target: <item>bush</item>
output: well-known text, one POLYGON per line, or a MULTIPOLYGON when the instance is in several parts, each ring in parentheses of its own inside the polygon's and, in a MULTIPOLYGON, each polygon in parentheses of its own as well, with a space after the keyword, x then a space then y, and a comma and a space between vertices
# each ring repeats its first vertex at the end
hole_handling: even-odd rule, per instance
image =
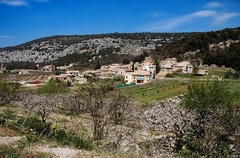
POLYGON ((214 81, 214 82, 198 84, 193 84, 188 86, 188 93, 184 95, 182 105, 194 114, 193 120, 191 123, 185 122, 190 125, 189 129, 185 131, 180 131, 185 134, 179 136, 180 140, 176 145, 183 144, 178 148, 180 153, 184 156, 195 157, 194 155, 201 157, 228 157, 234 150, 231 146, 238 148, 239 136, 234 133, 239 133, 239 123, 240 115, 235 111, 238 111, 238 106, 236 103, 237 93, 229 91, 227 85, 226 87, 226 82, 220 81, 214 81), (185 149, 182 147, 185 146, 185 149))
POLYGON ((224 75, 224 78, 227 79, 231 78, 236 79, 238 79, 240 76, 240 72, 237 72, 235 73, 231 71, 227 71, 224 75))
POLYGON ((174 77, 173 74, 169 73, 168 73, 164 76, 168 78, 173 78, 174 77))
POLYGON ((50 130, 50 125, 52 124, 48 123, 45 123, 39 119, 35 117, 31 117, 27 118, 21 118, 18 122, 19 124, 23 124, 24 127, 28 129, 32 129, 38 133, 36 134, 45 134, 45 135, 49 134, 50 130))
POLYGON ((20 155, 18 151, 17 153, 17 150, 7 145, 0 145, 0 153, 1 157, 18 158, 20 155))
POLYGON ((92 145, 91 142, 88 141, 81 138, 82 137, 77 136, 75 138, 74 136, 72 140, 72 144, 75 148, 82 149, 91 150, 92 149, 92 145))
POLYGON ((65 92, 67 91, 66 87, 66 83, 62 82, 58 80, 51 79, 47 84, 38 89, 38 93, 44 94, 45 93, 50 93, 48 94, 56 93, 65 92))
POLYGON ((90 141, 85 140, 80 136, 79 136, 72 132, 67 131, 57 124, 56 124, 52 126, 52 134, 53 132, 52 138, 58 142, 64 145, 72 145, 76 148, 81 149, 91 150, 92 148, 92 142, 90 141))

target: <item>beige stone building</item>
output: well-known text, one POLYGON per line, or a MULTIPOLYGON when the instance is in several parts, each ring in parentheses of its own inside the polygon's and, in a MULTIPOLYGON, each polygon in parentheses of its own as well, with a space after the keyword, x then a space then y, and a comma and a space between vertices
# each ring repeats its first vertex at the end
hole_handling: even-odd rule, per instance
POLYGON ((128 84, 134 83, 138 84, 142 84, 150 82, 150 72, 138 70, 138 71, 131 72, 127 72, 125 75, 124 80, 125 78, 125 83, 128 84))

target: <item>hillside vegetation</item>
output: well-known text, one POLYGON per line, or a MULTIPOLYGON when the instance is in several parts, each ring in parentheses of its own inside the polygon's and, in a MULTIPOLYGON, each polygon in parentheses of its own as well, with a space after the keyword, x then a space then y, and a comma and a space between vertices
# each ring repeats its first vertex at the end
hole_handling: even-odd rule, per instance
POLYGON ((240 130, 239 120, 240 116, 239 112, 240 104, 239 89, 240 85, 238 80, 232 79, 224 81, 216 81, 216 77, 208 78, 188 77, 190 78, 181 78, 158 80, 147 84, 119 89, 116 88, 116 81, 109 79, 98 79, 83 85, 78 84, 68 87, 66 83, 55 80, 50 80, 46 85, 33 89, 20 88, 18 84, 8 83, 0 79, 0 127, 1 131, 0 148, 0 154, 6 157, 21 157, 25 155, 29 157, 57 157, 54 152, 48 153, 43 151, 51 151, 55 150, 59 151, 68 149, 78 157, 84 156, 89 157, 99 156, 114 157, 177 157, 181 156, 186 157, 220 157, 233 156, 239 154, 240 145, 239 134, 240 130), (15 139, 20 140, 6 145, 1 144, 1 139, 7 138, 11 135, 15 139))
POLYGON ((240 27, 232 29, 226 29, 219 31, 211 32, 207 32, 197 33, 187 37, 180 40, 177 40, 172 43, 165 44, 161 47, 157 47, 152 53, 157 55, 161 58, 172 57, 177 57, 178 61, 185 60, 195 60, 199 59, 203 60, 203 64, 210 64, 223 65, 234 68, 238 69, 239 65, 239 56, 240 48, 239 50, 240 42, 239 44, 240 34, 240 27))
POLYGON ((236 28, 228 28, 223 30, 207 32, 179 33, 114 33, 110 34, 88 35, 58 36, 47 37, 38 39, 13 47, 0 48, 0 63, 4 63, 7 67, 7 69, 22 68, 36 68, 36 63, 39 63, 40 65, 53 64, 56 66, 69 64, 74 62, 81 67, 88 67, 93 68, 99 60, 102 65, 116 62, 121 63, 124 59, 128 59, 130 61, 134 61, 135 57, 139 55, 145 51, 155 58, 157 57, 159 60, 163 60, 168 57, 176 57, 178 61, 186 60, 195 61, 203 60, 203 64, 209 64, 224 65, 228 67, 232 67, 238 70, 239 64, 239 54, 238 56, 239 49, 240 27, 236 28))

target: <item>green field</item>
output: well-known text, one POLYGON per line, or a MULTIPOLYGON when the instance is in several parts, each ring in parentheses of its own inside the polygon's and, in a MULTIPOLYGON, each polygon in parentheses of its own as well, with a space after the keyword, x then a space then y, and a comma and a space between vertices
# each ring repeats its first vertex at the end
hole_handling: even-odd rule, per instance
MULTIPOLYGON (((186 80, 184 81, 178 80, 166 80, 158 81, 154 83, 150 83, 142 85, 138 85, 133 87, 127 87, 123 89, 124 92, 132 95, 134 99, 138 100, 142 103, 146 104, 150 101, 153 100, 159 101, 183 94, 187 93, 188 89, 188 85, 194 83, 200 83, 198 84, 210 82, 209 83, 214 82, 211 80, 203 80, 194 79, 190 80, 186 80)), ((225 82, 226 86, 228 86, 229 91, 233 92, 237 92, 237 100, 240 104, 240 81, 238 80, 231 80, 229 81, 223 81, 221 82, 225 82)))

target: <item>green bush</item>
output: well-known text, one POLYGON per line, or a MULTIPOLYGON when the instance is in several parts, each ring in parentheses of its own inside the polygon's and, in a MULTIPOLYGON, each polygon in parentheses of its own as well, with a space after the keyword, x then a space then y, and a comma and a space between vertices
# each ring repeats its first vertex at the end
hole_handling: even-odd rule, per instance
POLYGON ((240 72, 235 72, 235 73, 231 71, 227 71, 224 75, 224 78, 227 79, 231 78, 236 79, 240 78, 240 72))
POLYGON ((168 73, 164 76, 168 78, 173 78, 175 76, 173 74, 169 73, 168 73))
POLYGON ((52 94, 56 93, 65 92, 67 91, 67 88, 66 83, 59 81, 61 80, 55 79, 57 80, 51 79, 47 84, 38 89, 38 93, 44 94, 47 93, 52 94))
POLYGON ((229 146, 238 146, 239 138, 235 133, 239 133, 239 123, 240 115, 236 112, 238 109, 238 105, 236 102, 236 92, 231 92, 226 85, 227 83, 223 81, 213 81, 215 82, 197 84, 195 83, 188 86, 188 93, 184 94, 182 105, 194 114, 194 120, 189 124, 190 126, 188 130, 184 131, 185 135, 180 135, 179 139, 181 144, 180 151, 184 156, 195 157, 194 155, 201 157, 228 157, 234 150, 229 146), (185 149, 182 147, 185 146, 185 149))
POLYGON ((76 137, 73 137, 72 141, 72 145, 76 148, 81 149, 91 150, 92 149, 92 145, 90 141, 85 140, 78 136, 74 136, 76 137))
POLYGON ((87 140, 85 140, 80 136, 79 136, 73 132, 71 132, 67 131, 57 124, 56 124, 52 126, 52 138, 58 142, 64 145, 71 145, 75 147, 75 148, 82 149, 91 150, 92 148, 92 142, 87 140))
POLYGON ((1 115, 0 116, 1 117, 6 120, 8 121, 9 120, 14 120, 16 117, 16 111, 14 111, 7 107, 8 108, 3 109, 3 114, 1 115))
POLYGON ((18 124, 23 124, 24 127, 28 129, 32 129, 38 133, 36 134, 41 134, 45 135, 43 134, 47 135, 50 131, 50 128, 51 124, 49 123, 45 123, 39 119, 35 117, 31 117, 27 118, 20 118, 22 119, 18 120, 18 124))
POLYGON ((18 151, 16 150, 18 149, 15 149, 7 145, 0 145, 0 156, 4 158, 18 158, 20 155, 18 151))

